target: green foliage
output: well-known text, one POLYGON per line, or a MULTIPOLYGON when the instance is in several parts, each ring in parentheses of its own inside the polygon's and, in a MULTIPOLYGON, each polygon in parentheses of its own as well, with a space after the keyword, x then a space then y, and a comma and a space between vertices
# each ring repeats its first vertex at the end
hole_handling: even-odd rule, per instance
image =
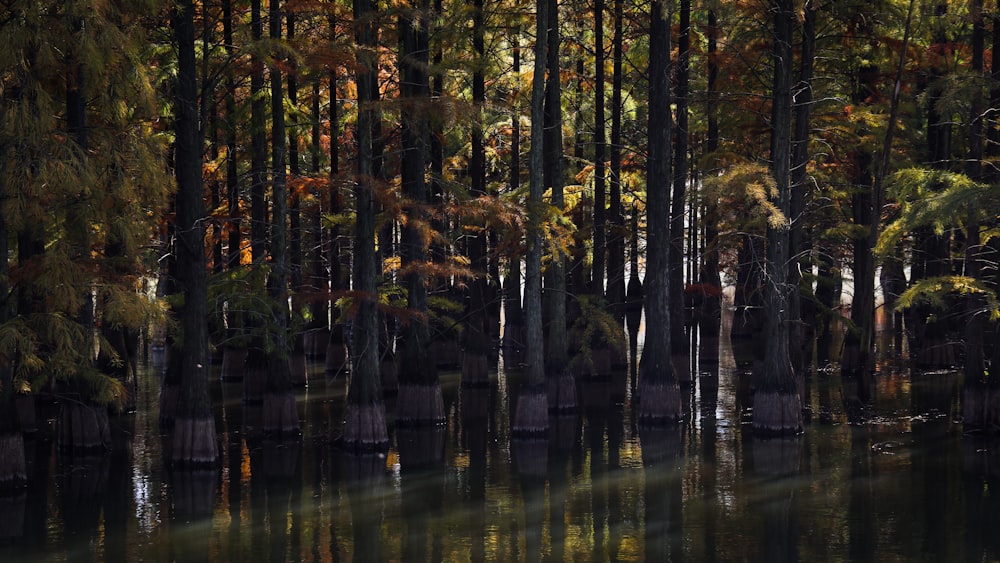
POLYGON ((623 355, 627 353, 627 340, 624 330, 615 317, 609 312, 606 302, 603 298, 590 295, 579 295, 577 299, 580 309, 580 313, 569 330, 576 340, 580 342, 581 346, 578 354, 574 355, 570 363, 571 367, 578 368, 582 367, 591 373, 596 369, 593 360, 593 344, 606 344, 617 353, 623 355))
POLYGON ((780 228, 787 225, 787 219, 771 201, 777 194, 775 183, 767 167, 759 164, 740 162, 727 167, 719 174, 705 178, 700 196, 705 201, 716 201, 720 210, 724 215, 720 217, 724 230, 729 229, 737 231, 762 231, 765 227, 780 228))
POLYGON ((1000 192, 994 187, 975 182, 963 174, 943 170, 919 168, 908 168, 893 175, 888 184, 889 193, 898 203, 898 216, 883 231, 876 247, 876 252, 883 255, 892 250, 903 237, 921 227, 929 227, 939 234, 949 228, 965 226, 970 219, 977 222, 992 218, 996 215, 995 210, 1000 209, 1000 192))
POLYGON ((896 310, 904 310, 920 304, 927 304, 937 310, 945 310, 953 305, 949 298, 958 297, 978 296, 985 300, 984 311, 988 313, 991 320, 1000 319, 1000 304, 994 291, 984 282, 968 276, 941 276, 916 281, 899 297, 896 306, 896 310))

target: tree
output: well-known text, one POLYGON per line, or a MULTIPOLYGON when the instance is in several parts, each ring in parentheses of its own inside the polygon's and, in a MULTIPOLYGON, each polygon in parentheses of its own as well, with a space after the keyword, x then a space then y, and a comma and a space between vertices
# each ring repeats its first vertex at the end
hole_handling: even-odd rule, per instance
POLYGON ((398 24, 401 37, 400 63, 400 85, 402 132, 402 147, 401 178, 406 220, 402 230, 401 251, 402 272, 407 295, 407 317, 404 322, 399 365, 399 395, 396 418, 397 423, 405 425, 435 425, 444 423, 445 413, 436 367, 429 353, 431 342, 427 297, 427 281, 425 271, 427 267, 430 225, 427 210, 429 200, 425 178, 425 164, 428 151, 429 131, 427 113, 431 102, 427 70, 429 63, 429 28, 430 6, 428 0, 419 0, 402 8, 398 24))
POLYGON ((647 264, 645 286, 646 338, 639 367, 639 395, 638 416, 640 423, 650 425, 673 424, 681 419, 680 390, 671 358, 671 325, 679 319, 672 319, 669 304, 671 290, 668 272, 671 167, 672 163, 671 148, 672 121, 670 114, 670 75, 671 23, 667 2, 654 0, 650 6, 649 59, 649 95, 647 177, 647 264))
POLYGON ((544 435, 548 428, 548 402, 545 387, 545 365, 543 343, 541 287, 542 228, 543 210, 543 156, 545 73, 547 59, 546 54, 549 9, 547 0, 537 0, 534 54, 534 69, 531 92, 531 124, 529 162, 528 230, 526 234, 527 250, 525 269, 524 308, 526 339, 526 364, 525 382, 519 394, 512 423, 512 433, 516 436, 527 437, 544 435))
POLYGON ((802 430, 801 402, 789 353, 790 319, 790 305, 793 289, 789 281, 789 217, 791 202, 790 168, 791 156, 792 79, 793 75, 792 44, 793 39, 792 24, 795 19, 791 0, 777 0, 770 5, 774 14, 773 60, 774 64, 771 130, 771 171, 776 185, 771 200, 782 216, 780 222, 769 222, 767 236, 767 276, 765 294, 767 313, 765 328, 766 348, 762 375, 754 396, 754 414, 753 427, 755 434, 766 435, 796 434, 802 430))
POLYGON ((195 47, 194 6, 192 0, 181 0, 171 12, 171 22, 178 51, 178 66, 175 105, 175 152, 174 161, 177 189, 175 200, 176 223, 174 256, 176 272, 176 289, 183 294, 183 303, 176 308, 183 334, 181 339, 174 338, 170 362, 178 364, 181 380, 180 399, 173 427, 173 438, 170 459, 173 464, 184 466, 214 465, 218 458, 214 418, 211 411, 207 383, 210 366, 207 355, 207 277, 205 253, 205 212, 202 185, 202 145, 198 121, 198 91, 195 47))
POLYGON ((375 256, 375 161, 373 149, 373 126, 376 115, 373 105, 377 96, 374 78, 377 72, 375 7, 371 0, 353 0, 357 65, 355 77, 358 96, 357 137, 357 181, 354 188, 355 210, 355 228, 353 276, 353 332, 351 356, 351 375, 345 412, 343 443, 347 449, 361 452, 384 451, 389 445, 379 375, 376 277, 378 272, 375 256))

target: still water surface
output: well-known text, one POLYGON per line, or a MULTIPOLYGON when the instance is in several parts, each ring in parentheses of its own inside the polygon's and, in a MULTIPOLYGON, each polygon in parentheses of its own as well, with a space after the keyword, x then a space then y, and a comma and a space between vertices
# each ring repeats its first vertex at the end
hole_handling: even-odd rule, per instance
POLYGON ((344 381, 313 377, 299 399, 304 434, 301 443, 280 445, 255 440, 245 432, 255 413, 241 403, 240 384, 220 383, 215 388, 222 463, 217 471, 175 474, 161 467, 155 368, 145 371, 138 413, 118 422, 114 452, 84 459, 58 456, 44 435, 28 443, 35 478, 26 496, 0 501, 0 561, 678 561, 933 561, 996 560, 1000 558, 998 445, 962 432, 959 409, 960 377, 952 373, 914 375, 886 366, 878 379, 873 408, 859 410, 840 378, 822 372, 807 379, 807 431, 795 440, 752 440, 745 377, 734 368, 731 349, 723 338, 716 361, 710 353, 686 405, 688 417, 678 429, 645 430, 634 426, 627 376, 580 384, 581 414, 552 418, 549 440, 513 443, 508 437, 509 415, 518 382, 501 369, 491 389, 462 390, 456 373, 442 375, 449 424, 442 429, 393 431, 393 449, 384 457, 351 457, 329 445, 341 422, 344 381))

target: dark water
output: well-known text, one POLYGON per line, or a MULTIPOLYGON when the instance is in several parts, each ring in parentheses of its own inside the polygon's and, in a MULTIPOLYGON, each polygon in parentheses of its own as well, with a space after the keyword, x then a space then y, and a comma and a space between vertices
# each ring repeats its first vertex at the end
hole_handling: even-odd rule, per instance
POLYGON ((257 413, 242 404, 239 384, 217 384, 221 463, 217 472, 171 473, 161 466, 155 370, 145 371, 139 413, 117 422, 115 450, 107 455, 78 458, 60 457, 43 435, 27 443, 35 480, 26 495, 0 500, 0 561, 604 561, 621 560, 764 561, 988 561, 1000 559, 1000 535, 997 531, 1000 448, 975 435, 963 435, 959 419, 960 377, 951 373, 911 375, 886 367, 878 378, 873 408, 859 410, 841 378, 822 373, 807 380, 808 422, 805 434, 793 440, 751 440, 745 377, 736 373, 727 341, 721 342, 719 366, 708 360, 686 406, 689 415, 682 427, 649 431, 634 426, 627 376, 580 385, 581 414, 552 419, 549 440, 512 443, 507 434, 516 380, 501 373, 490 390, 462 390, 456 373, 442 376, 449 421, 444 429, 394 431, 392 451, 385 457, 349 457, 328 444, 340 425, 344 382, 313 378, 299 400, 304 435, 301 444, 271 445, 243 433, 257 413))

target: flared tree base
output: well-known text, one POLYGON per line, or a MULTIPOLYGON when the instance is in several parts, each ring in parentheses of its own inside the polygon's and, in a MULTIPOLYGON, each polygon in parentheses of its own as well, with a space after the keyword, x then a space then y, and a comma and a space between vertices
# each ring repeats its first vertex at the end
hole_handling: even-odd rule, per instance
POLYGON ((556 375, 547 376, 547 385, 548 391, 547 396, 549 412, 556 414, 565 414, 577 412, 579 406, 577 390, 576 379, 571 373, 566 372, 556 375))
POLYGON ((342 447, 350 452, 361 453, 381 453, 388 450, 389 443, 384 405, 380 403, 359 405, 348 403, 345 410, 344 433, 342 439, 342 447))
POLYGON ((443 425, 446 421, 442 392, 439 384, 400 384, 396 403, 395 424, 401 427, 419 427, 443 425))
POLYGON ((93 405, 75 401, 65 400, 60 403, 58 440, 57 445, 60 450, 70 452, 92 452, 108 450, 111 446, 111 434, 107 407, 100 405, 93 405))
POLYGON ((516 404, 511 431, 513 437, 526 439, 533 438, 543 438, 547 436, 548 430, 548 404, 547 393, 542 389, 529 388, 521 391, 516 404))
POLYGON ((759 390, 754 394, 753 405, 753 422, 752 426, 755 437, 764 437, 791 436, 801 433, 803 429, 803 423, 801 401, 798 392, 786 392, 759 390))
POLYGON ((202 417, 179 417, 175 423, 168 458, 172 466, 180 468, 201 468, 214 466, 218 459, 218 449, 214 418, 210 415, 202 417))
POLYGON ((668 382, 647 382, 644 377, 639 383, 638 388, 639 396, 637 414, 640 426, 664 426, 678 424, 682 418, 681 395, 680 387, 676 381, 668 382))
POLYGON ((297 439, 301 436, 300 425, 295 395, 290 392, 266 392, 263 397, 261 429, 264 435, 274 440, 281 441, 297 439))
POLYGON ((16 431, 0 434, 0 497, 22 489, 27 483, 25 448, 22 434, 16 431))
POLYGON ((245 365, 243 383, 243 403, 247 405, 261 405, 267 380, 268 371, 267 360, 260 351, 249 351, 245 365))

